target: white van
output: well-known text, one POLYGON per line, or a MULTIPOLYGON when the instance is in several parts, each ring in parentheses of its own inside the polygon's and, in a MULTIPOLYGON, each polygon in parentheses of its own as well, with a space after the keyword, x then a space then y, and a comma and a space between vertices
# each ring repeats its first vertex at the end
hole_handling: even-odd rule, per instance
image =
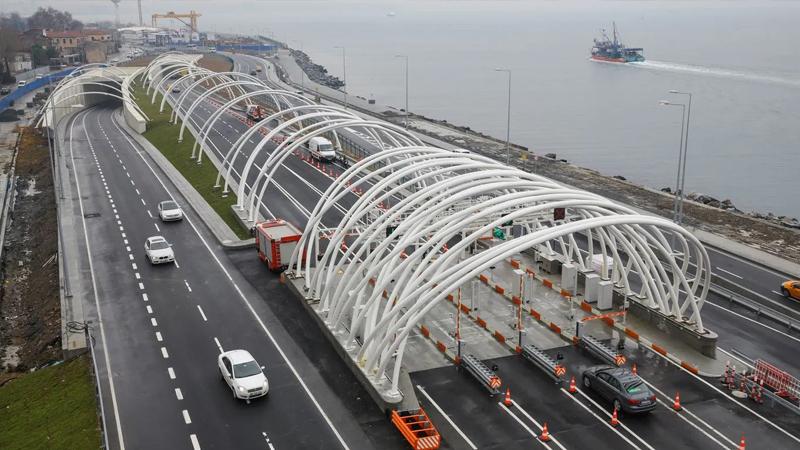
POLYGON ((321 161, 333 161, 336 157, 336 151, 333 146, 333 145, 328 139, 321 137, 312 137, 307 143, 308 150, 314 158, 321 161))

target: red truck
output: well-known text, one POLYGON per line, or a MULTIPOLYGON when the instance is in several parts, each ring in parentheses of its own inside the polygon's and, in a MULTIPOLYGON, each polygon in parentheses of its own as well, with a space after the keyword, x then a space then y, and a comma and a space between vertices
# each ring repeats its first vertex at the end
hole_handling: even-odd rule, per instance
POLYGON ((246 110, 246 114, 249 119, 255 122, 260 121, 267 117, 266 109, 259 105, 248 105, 246 110))
MULTIPOLYGON (((301 237, 302 233, 292 224, 282 219, 275 219, 262 222, 256 224, 254 232, 259 259, 267 265, 269 269, 275 272, 280 272, 288 268, 289 260, 301 237)), ((303 252, 303 260, 306 256, 303 252)))

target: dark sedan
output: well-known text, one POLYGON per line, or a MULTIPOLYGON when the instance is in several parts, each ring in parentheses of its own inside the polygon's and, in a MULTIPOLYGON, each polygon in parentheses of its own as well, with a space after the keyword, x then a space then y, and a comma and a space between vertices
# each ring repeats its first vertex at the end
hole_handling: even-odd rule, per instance
POLYGON ((589 368, 583 372, 583 384, 585 388, 591 389, 607 400, 612 402, 615 409, 620 412, 631 413, 640 413, 652 411, 656 406, 656 396, 642 380, 628 369, 607 365, 602 365, 589 368))

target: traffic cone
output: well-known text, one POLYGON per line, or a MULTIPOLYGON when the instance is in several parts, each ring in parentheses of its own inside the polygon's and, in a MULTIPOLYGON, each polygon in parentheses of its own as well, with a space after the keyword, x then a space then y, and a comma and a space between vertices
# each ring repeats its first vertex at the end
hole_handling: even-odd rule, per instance
POLYGON ((512 405, 512 401, 510 392, 510 388, 507 388, 506 394, 505 395, 504 402, 503 402, 505 406, 510 406, 512 405))
POLYGON ((633 374, 638 376, 637 366, 634 362, 632 365, 632 372, 633 374))
POLYGON ((544 442, 548 442, 552 439, 551 438, 548 431, 547 423, 545 422, 544 421, 541 434, 539 437, 540 440, 544 442))
POLYGON ((746 446, 745 438, 746 437, 742 436, 738 449, 739 450, 745 450, 746 446))
POLYGON ((680 399, 679 392, 677 392, 673 403, 673 409, 676 411, 681 411, 682 409, 680 402, 680 399))
POLYGON ((613 411, 613 412, 610 423, 612 427, 615 427, 619 425, 619 423, 617 410, 616 407, 613 411))
POLYGON ((573 393, 577 392, 577 389, 574 376, 572 376, 570 381, 569 388, 570 389, 568 389, 570 393, 573 393))

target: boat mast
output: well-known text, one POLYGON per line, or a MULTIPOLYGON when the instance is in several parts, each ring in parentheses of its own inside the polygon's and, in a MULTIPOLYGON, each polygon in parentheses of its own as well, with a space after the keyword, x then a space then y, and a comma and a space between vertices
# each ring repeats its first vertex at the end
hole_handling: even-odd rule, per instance
POLYGON ((615 21, 612 21, 613 33, 613 42, 615 47, 618 46, 617 35, 615 21))

